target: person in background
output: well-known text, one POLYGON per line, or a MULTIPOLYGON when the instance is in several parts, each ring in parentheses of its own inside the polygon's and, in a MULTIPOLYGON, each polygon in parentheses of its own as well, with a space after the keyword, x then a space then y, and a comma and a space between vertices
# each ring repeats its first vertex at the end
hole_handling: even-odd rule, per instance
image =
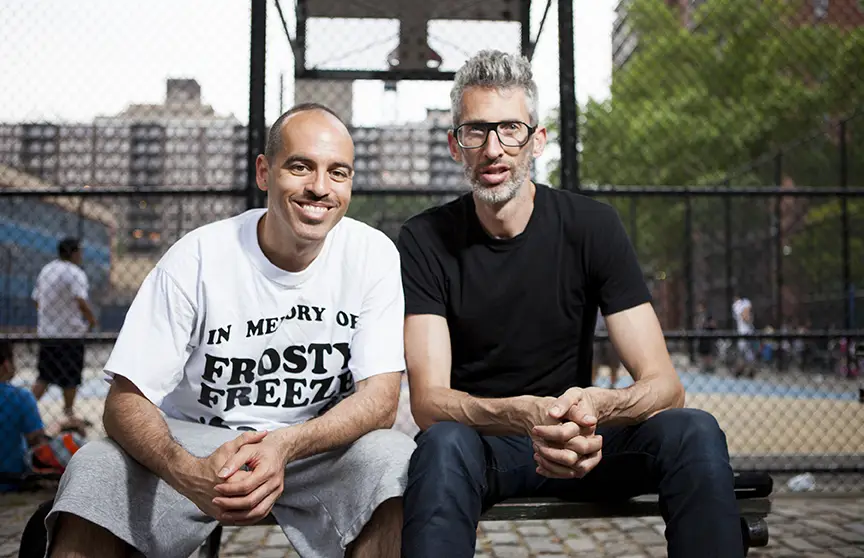
POLYGON ((55 426, 56 436, 52 437, 47 434, 35 399, 28 389, 11 384, 16 372, 12 343, 0 342, 0 492, 8 492, 24 486, 20 481, 29 473, 62 473, 71 457, 84 443, 83 425, 73 419, 63 420, 55 426), (13 484, 8 482, 10 477, 17 481, 13 484))
MULTIPOLYGON (((706 373, 714 373, 715 369, 714 360, 714 349, 716 340, 712 338, 701 338, 698 343, 698 351, 700 358, 702 371, 706 373)), ((713 333, 717 329, 715 319, 710 315, 707 314, 701 328, 704 333, 713 333)))
MULTIPOLYGON (((751 379, 755 376, 756 364, 756 356, 752 341, 744 338, 740 338, 737 343, 737 353, 735 363, 734 373, 735 377, 740 377, 747 374, 751 379)), ((737 333, 741 335, 751 335, 755 332, 754 324, 752 304, 750 300, 737 294, 736 295, 732 307, 733 316, 736 326, 737 333)))
POLYGON ((31 390, 38 402, 51 384, 63 389, 64 412, 67 417, 74 418, 74 403, 82 377, 85 349, 80 337, 97 326, 96 320, 88 301, 88 282, 86 274, 81 267, 82 257, 79 240, 67 237, 58 244, 58 258, 45 265, 39 273, 32 296, 37 308, 37 334, 46 340, 39 344, 38 378, 31 390))
MULTIPOLYGON (((12 346, 9 342, 0 342, 0 476, 20 476, 27 472, 26 459, 28 449, 47 440, 43 422, 40 416, 36 401, 28 390, 11 384, 15 374, 15 367, 12 346)), ((0 492, 6 492, 15 489, 15 485, 0 482, 0 492)))

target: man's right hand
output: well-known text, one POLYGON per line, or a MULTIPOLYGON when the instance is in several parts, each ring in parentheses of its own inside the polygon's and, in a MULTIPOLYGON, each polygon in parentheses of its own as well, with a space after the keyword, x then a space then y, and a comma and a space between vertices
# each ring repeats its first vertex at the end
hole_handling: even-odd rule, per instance
POLYGON ((553 400, 553 404, 547 407, 547 413, 556 423, 552 425, 539 425, 533 428, 531 434, 535 451, 535 459, 538 464, 538 473, 553 478, 582 478, 596 466, 602 458, 602 437, 595 434, 598 421, 596 407, 588 391, 578 388, 572 388, 560 397, 553 400))
POLYGON ((516 421, 521 429, 523 429, 527 435, 532 436, 534 427, 544 425, 559 425, 561 421, 550 415, 549 410, 559 399, 552 397, 522 396, 518 398, 520 401, 519 412, 516 421))
MULTIPOLYGON (((217 520, 222 521, 225 511, 213 503, 214 498, 222 496, 216 491, 215 486, 225 482, 220 473, 228 462, 243 446, 260 442, 266 437, 268 432, 245 432, 241 435, 223 444, 207 457, 199 458, 193 458, 188 464, 184 464, 183 469, 175 475, 177 483, 172 483, 178 491, 189 499, 205 514, 217 520)), ((238 471, 235 475, 237 479, 250 473, 243 471, 238 471)))

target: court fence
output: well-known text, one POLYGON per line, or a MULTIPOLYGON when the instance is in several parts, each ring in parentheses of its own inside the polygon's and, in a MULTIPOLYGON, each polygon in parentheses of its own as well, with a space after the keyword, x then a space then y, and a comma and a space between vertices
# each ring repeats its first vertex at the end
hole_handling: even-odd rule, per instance
MULTIPOLYGON (((776 310, 776 261, 764 245, 772 245, 770 218, 779 199, 788 213, 840 211, 840 192, 831 188, 799 190, 768 188, 644 188, 583 191, 617 207, 637 251, 676 367, 688 393, 686 405, 711 411, 724 429, 736 468, 770 471, 783 480, 804 472, 816 475, 816 490, 841 491, 864 490, 864 359, 861 329, 844 328, 847 308, 854 305, 828 271, 841 271, 842 228, 807 221, 785 228, 783 265, 787 278, 783 284, 782 315, 776 310), (739 336, 731 325, 727 283, 731 259, 734 293, 751 298, 756 331, 749 336, 739 336), (726 251, 723 208, 731 206, 733 216, 765 224, 765 231, 736 230, 731 254, 726 251), (656 239, 640 224, 661 209, 668 216, 656 239)), ((2 265, 0 338, 13 342, 16 374, 11 383, 30 390, 39 376, 40 339, 36 332, 36 310, 29 297, 40 267, 54 257, 57 237, 80 237, 98 329, 80 339, 86 347, 83 378, 74 407, 76 415, 90 422, 90 436, 102 434, 101 415, 108 386, 102 370, 137 288, 164 252, 178 237, 203 224, 235 215, 246 208, 244 191, 103 191, 17 190, 0 191, 5 246, 13 246, 2 265), (157 207, 164 221, 155 250, 136 250, 124 244, 110 218, 136 207, 131 201, 157 207)), ((356 190, 348 214, 380 229, 394 239, 402 222, 412 215, 465 193, 459 190, 356 190)), ((48 429, 56 430, 64 418, 62 391, 52 386, 38 403, 48 429)), ((613 376, 605 362, 600 362, 595 385, 610 387, 613 376)), ((409 410, 403 407, 397 427, 413 431, 409 410)), ((624 371, 615 375, 616 387, 628 386, 630 379, 624 371)), ((860 213, 854 213, 848 231, 861 230, 860 213)), ((857 190, 846 203, 857 208, 857 190)))
MULTIPOLYGON (((465 193, 463 171, 447 150, 449 80, 467 57, 483 47, 519 52, 552 69, 560 108, 543 123, 562 154, 549 173, 551 184, 602 200, 616 208, 635 247, 675 364, 688 393, 687 405, 711 411, 725 430, 735 467, 775 473, 781 491, 792 476, 813 473, 816 491, 864 492, 864 342, 864 103, 860 60, 864 57, 864 10, 856 0, 782 2, 626 0, 617 3, 612 35, 612 71, 607 98, 576 101, 579 88, 574 71, 574 3, 570 0, 452 3, 187 0, 131 6, 108 2, 89 6, 15 0, 0 7, 0 33, 13 54, 1 58, 0 115, 0 340, 12 343, 16 386, 29 390, 37 383, 41 343, 31 296, 39 271, 54 258, 61 238, 78 238, 98 328, 80 339, 84 346, 84 371, 74 410, 91 424, 88 435, 98 437, 107 385, 101 373, 137 288, 169 246, 196 227, 263 205, 266 197, 255 185, 255 157, 263 151, 270 121, 296 101, 321 101, 342 115, 354 137, 356 176, 349 214, 395 237, 406 218, 465 193), (739 296, 750 301, 756 331, 744 337, 737 333, 733 308, 739 296), (404 122, 403 101, 437 91, 441 102, 404 122), (557 18, 557 55, 542 50, 557 18)), ((51 387, 38 401, 42 418, 53 433, 64 418, 62 391, 51 387)), ((629 380, 598 361, 597 385, 625 387, 629 380)), ((403 406, 398 427, 411 431, 410 412, 403 406)), ((18 408, 0 401, 0 421, 18 408)))

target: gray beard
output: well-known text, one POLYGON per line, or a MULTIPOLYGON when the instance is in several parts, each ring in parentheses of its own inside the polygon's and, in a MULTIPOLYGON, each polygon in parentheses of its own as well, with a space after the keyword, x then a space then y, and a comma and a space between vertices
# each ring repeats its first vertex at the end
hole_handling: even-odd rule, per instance
POLYGON ((475 176, 473 170, 467 164, 463 166, 463 171, 471 186, 473 192, 480 201, 492 205, 498 205, 509 201, 515 197, 519 189, 529 176, 531 159, 527 157, 524 161, 519 163, 511 169, 511 175, 509 179, 499 185, 493 186, 489 186, 482 183, 475 176))

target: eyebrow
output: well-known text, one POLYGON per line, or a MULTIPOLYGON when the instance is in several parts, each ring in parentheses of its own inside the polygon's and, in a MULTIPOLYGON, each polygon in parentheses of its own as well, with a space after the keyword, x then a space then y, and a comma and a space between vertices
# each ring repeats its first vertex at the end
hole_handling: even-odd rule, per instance
POLYGON ((478 124, 504 123, 511 122, 526 122, 520 118, 509 118, 495 121, 483 120, 475 119, 463 121, 460 125, 471 124, 469 125, 478 124))
MULTIPOLYGON (((292 155, 287 157, 282 166, 284 168, 294 163, 303 163, 311 167, 317 166, 317 163, 310 157, 302 155, 292 155)), ((328 166, 329 169, 342 167, 352 172, 354 171, 353 166, 347 162, 337 161, 328 166)))

